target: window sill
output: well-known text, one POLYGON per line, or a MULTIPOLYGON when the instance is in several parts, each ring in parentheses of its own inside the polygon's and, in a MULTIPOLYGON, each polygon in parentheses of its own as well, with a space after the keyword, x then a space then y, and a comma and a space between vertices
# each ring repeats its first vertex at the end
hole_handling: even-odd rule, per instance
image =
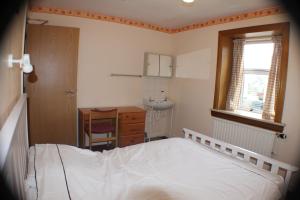
POLYGON ((215 117, 224 119, 241 123, 257 127, 273 131, 282 133, 284 129, 285 124, 281 123, 277 123, 272 121, 266 120, 261 119, 243 115, 241 115, 241 113, 230 112, 232 111, 221 110, 211 109, 211 115, 215 117))
POLYGON ((242 110, 237 110, 233 112, 229 111, 227 111, 227 112, 238 115, 246 117, 253 118, 259 120, 263 120, 262 118, 262 114, 254 113, 255 112, 250 112, 242 110))

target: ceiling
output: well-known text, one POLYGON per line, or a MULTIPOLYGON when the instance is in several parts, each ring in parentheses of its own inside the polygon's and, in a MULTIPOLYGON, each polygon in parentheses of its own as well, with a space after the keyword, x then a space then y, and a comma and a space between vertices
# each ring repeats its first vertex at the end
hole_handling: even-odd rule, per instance
POLYGON ((33 0, 30 6, 52 7, 66 9, 96 12, 101 14, 126 18, 141 21, 147 23, 154 24, 168 28, 178 28, 187 25, 218 17, 226 16, 256 10, 263 8, 274 6, 276 5, 276 0, 195 0, 195 2, 191 4, 184 3, 180 0, 33 0))

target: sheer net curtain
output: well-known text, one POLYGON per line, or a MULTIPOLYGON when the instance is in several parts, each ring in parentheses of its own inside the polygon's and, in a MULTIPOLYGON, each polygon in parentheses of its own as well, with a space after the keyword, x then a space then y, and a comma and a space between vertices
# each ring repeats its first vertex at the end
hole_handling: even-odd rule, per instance
POLYGON ((244 51, 245 39, 235 39, 233 42, 233 60, 232 73, 230 86, 229 91, 227 97, 226 110, 234 111, 238 109, 240 101, 240 99, 243 83, 244 60, 243 57, 244 51))
POLYGON ((279 36, 274 36, 276 37, 272 37, 272 41, 274 44, 274 49, 272 59, 271 66, 269 74, 268 83, 267 87, 265 100, 263 108, 262 118, 265 119, 269 120, 273 120, 275 116, 275 110, 276 102, 278 98, 279 89, 280 85, 280 79, 279 74, 281 61, 282 45, 282 38, 279 36))

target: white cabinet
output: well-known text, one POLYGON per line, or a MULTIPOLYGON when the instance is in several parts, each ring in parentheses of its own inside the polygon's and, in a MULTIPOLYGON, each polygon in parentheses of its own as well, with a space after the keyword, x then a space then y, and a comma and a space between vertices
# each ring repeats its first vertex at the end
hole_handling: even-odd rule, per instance
POLYGON ((143 75, 152 76, 159 76, 159 70, 160 72, 159 65, 159 55, 157 54, 147 54, 145 64, 146 68, 145 66, 145 74, 143 75))
POLYGON ((173 71, 173 60, 172 56, 165 55, 153 53, 145 53, 144 68, 144 76, 164 77, 172 77, 173 71))

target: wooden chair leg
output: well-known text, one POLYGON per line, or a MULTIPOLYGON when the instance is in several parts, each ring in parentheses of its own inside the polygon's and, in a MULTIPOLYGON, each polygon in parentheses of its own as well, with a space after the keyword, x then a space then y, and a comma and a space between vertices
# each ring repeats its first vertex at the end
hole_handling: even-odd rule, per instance
MULTIPOLYGON (((113 147, 116 148, 117 146, 117 140, 114 140, 113 143, 113 147)), ((112 132, 112 137, 115 137, 116 139, 116 132, 112 132)))
POLYGON ((92 134, 90 134, 89 137, 89 148, 91 151, 92 147, 92 134))
MULTIPOLYGON (((109 138, 109 134, 111 133, 106 133, 106 137, 109 138)), ((109 141, 107 141, 106 143, 107 147, 109 145, 109 141)))
MULTIPOLYGON (((115 147, 116 143, 115 142, 117 141, 114 140, 112 141, 111 142, 112 146, 115 147)), ((112 133, 112 137, 115 137, 113 135, 112 133)))

